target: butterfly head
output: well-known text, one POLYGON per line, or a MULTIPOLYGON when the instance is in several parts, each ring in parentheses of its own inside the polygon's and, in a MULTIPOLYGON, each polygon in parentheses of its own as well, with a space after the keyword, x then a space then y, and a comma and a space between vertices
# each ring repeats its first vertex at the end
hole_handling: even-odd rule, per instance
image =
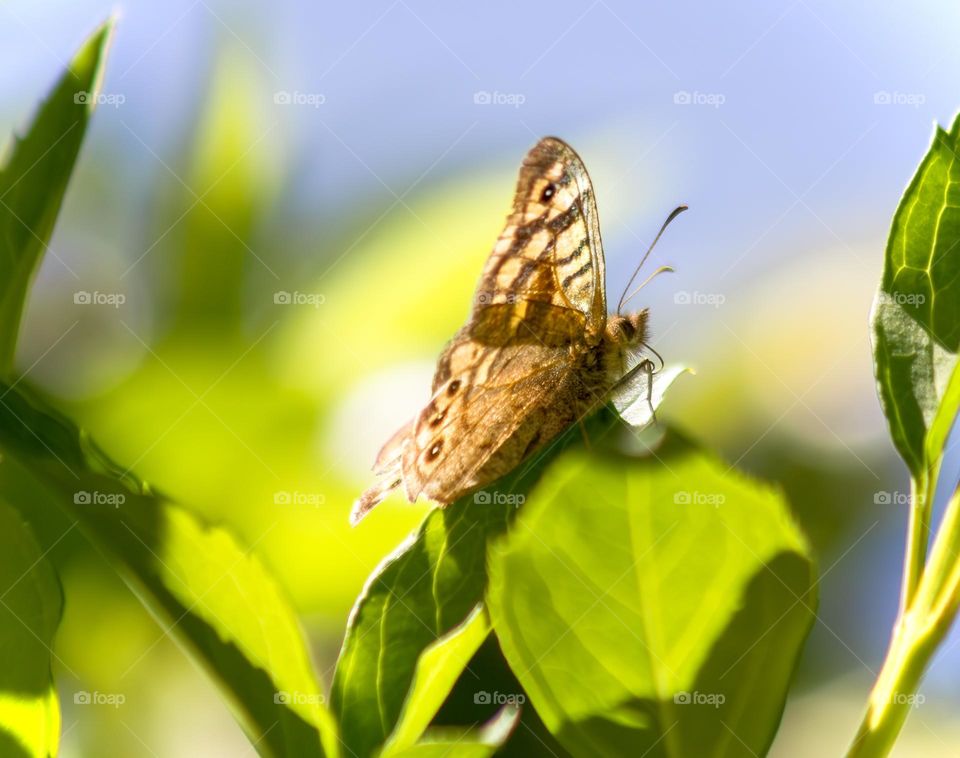
POLYGON ((617 314, 608 317, 605 330, 605 341, 619 347, 630 348, 644 344, 647 336, 647 329, 648 311, 645 309, 637 312, 621 315, 617 314))

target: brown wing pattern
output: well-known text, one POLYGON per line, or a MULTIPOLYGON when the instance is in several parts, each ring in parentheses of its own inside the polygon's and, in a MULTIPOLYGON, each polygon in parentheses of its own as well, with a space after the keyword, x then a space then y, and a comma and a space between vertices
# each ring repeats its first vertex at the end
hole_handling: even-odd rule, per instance
POLYGON ((404 451, 402 466, 404 489, 411 502, 421 494, 443 503, 451 502, 472 489, 509 472, 530 452, 568 426, 576 418, 577 408, 573 394, 575 381, 567 350, 532 344, 516 344, 496 349, 469 340, 450 344, 452 350, 478 350, 477 361, 439 385, 432 399, 415 421, 413 438, 404 451))
POLYGON ((575 370, 583 353, 602 339, 606 320, 604 264, 593 189, 582 161, 570 147, 556 138, 544 138, 527 154, 520 172, 512 211, 482 274, 469 321, 448 345, 437 364, 431 400, 410 425, 395 434, 378 457, 378 470, 385 480, 366 491, 356 504, 353 516, 355 522, 402 481, 407 498, 413 501, 421 494, 447 504, 473 489, 506 474, 535 449, 557 435, 576 419, 585 389, 575 370))
MULTIPOLYGON (((596 344, 602 335, 606 320, 604 259, 593 187, 582 160, 568 145, 556 138, 544 138, 526 156, 520 171, 512 211, 497 243, 485 266, 475 297, 474 318, 487 306, 500 304, 547 303, 582 314, 587 319, 579 334, 590 344, 596 344)), ((518 322, 524 310, 518 309, 518 322)))

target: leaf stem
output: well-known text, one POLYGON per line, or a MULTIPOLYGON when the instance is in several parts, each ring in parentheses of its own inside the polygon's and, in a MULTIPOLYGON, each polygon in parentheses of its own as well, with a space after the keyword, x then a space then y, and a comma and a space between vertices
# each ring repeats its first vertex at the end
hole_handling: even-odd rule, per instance
POLYGON ((933 500, 928 495, 928 484, 929 476, 924 475, 920 481, 911 478, 911 494, 902 588, 899 617, 903 618, 909 608, 920 581, 926 559, 926 555, 929 538, 929 503, 933 500))
MULTIPOLYGON (((960 604, 960 487, 952 496, 930 552, 930 558, 925 568, 921 563, 918 578, 897 620, 884 664, 871 692, 866 713, 848 753, 848 758, 857 758, 885 756, 889 753, 911 708, 923 702, 915 694, 928 663, 951 626, 960 604)), ((923 503, 917 499, 913 502, 905 570, 904 592, 905 598, 909 587, 905 574, 916 569, 912 564, 918 553, 918 532, 929 533, 929 507, 933 499, 926 481, 913 488, 916 493, 922 492, 923 503), (923 522, 913 522, 915 517, 923 522)))

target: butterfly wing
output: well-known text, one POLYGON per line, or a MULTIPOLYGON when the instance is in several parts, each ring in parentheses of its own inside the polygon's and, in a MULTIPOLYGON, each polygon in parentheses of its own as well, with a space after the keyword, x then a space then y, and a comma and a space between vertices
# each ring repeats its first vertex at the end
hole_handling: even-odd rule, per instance
POLYGON ((355 522, 402 481, 407 498, 413 501, 421 494, 447 504, 470 490, 506 474, 530 454, 573 423, 587 404, 597 400, 597 389, 579 368, 580 358, 601 340, 606 320, 603 253, 593 188, 581 158, 566 144, 557 138, 544 138, 527 154, 520 171, 512 211, 480 278, 469 320, 443 352, 433 380, 433 398, 414 420, 388 442, 377 461, 385 480, 366 491, 354 507, 355 522))
POLYGON ((594 191, 583 162, 573 149, 557 138, 549 137, 541 140, 526 156, 520 171, 512 211, 496 245, 486 264, 475 296, 474 315, 486 306, 499 304, 546 303, 581 314, 585 319, 582 333, 589 344, 596 344, 602 336, 606 319, 604 258, 594 191))
POLYGON ((442 354, 433 382, 433 397, 415 421, 412 441, 405 449, 402 468, 405 492, 412 501, 421 493, 441 502, 449 503, 467 491, 506 474, 531 452, 573 424, 584 404, 596 400, 596 389, 576 370, 578 357, 601 339, 606 322, 603 253, 593 188, 584 164, 574 150, 557 138, 544 138, 526 156, 520 171, 512 211, 480 278, 469 322, 442 354))
POLYGON ((557 348, 528 343, 492 348, 469 338, 452 342, 451 350, 476 352, 476 361, 440 384, 431 401, 416 419, 413 438, 404 449, 402 475, 406 496, 413 502, 421 494, 442 503, 450 503, 469 491, 509 472, 533 451, 568 427, 576 418, 578 408, 576 379, 567 352, 557 348))

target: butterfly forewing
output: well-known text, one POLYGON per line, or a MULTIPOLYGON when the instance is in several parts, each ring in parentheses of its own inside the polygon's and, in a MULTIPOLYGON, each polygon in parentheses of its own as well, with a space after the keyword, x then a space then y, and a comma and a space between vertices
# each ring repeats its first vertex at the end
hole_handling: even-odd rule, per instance
MULTIPOLYGON (((520 170, 512 212, 486 265, 475 295, 473 321, 484 320, 483 310, 490 306, 514 306, 512 329, 504 330, 505 338, 527 318, 543 322, 544 316, 571 330, 571 336, 595 343, 604 329, 606 314, 604 287, 604 261, 593 188, 582 161, 570 147, 556 138, 544 138, 528 153, 520 170), (565 317, 545 308, 546 303, 582 316, 582 320, 565 317)), ((486 320, 499 319, 499 315, 487 314, 486 320)))

